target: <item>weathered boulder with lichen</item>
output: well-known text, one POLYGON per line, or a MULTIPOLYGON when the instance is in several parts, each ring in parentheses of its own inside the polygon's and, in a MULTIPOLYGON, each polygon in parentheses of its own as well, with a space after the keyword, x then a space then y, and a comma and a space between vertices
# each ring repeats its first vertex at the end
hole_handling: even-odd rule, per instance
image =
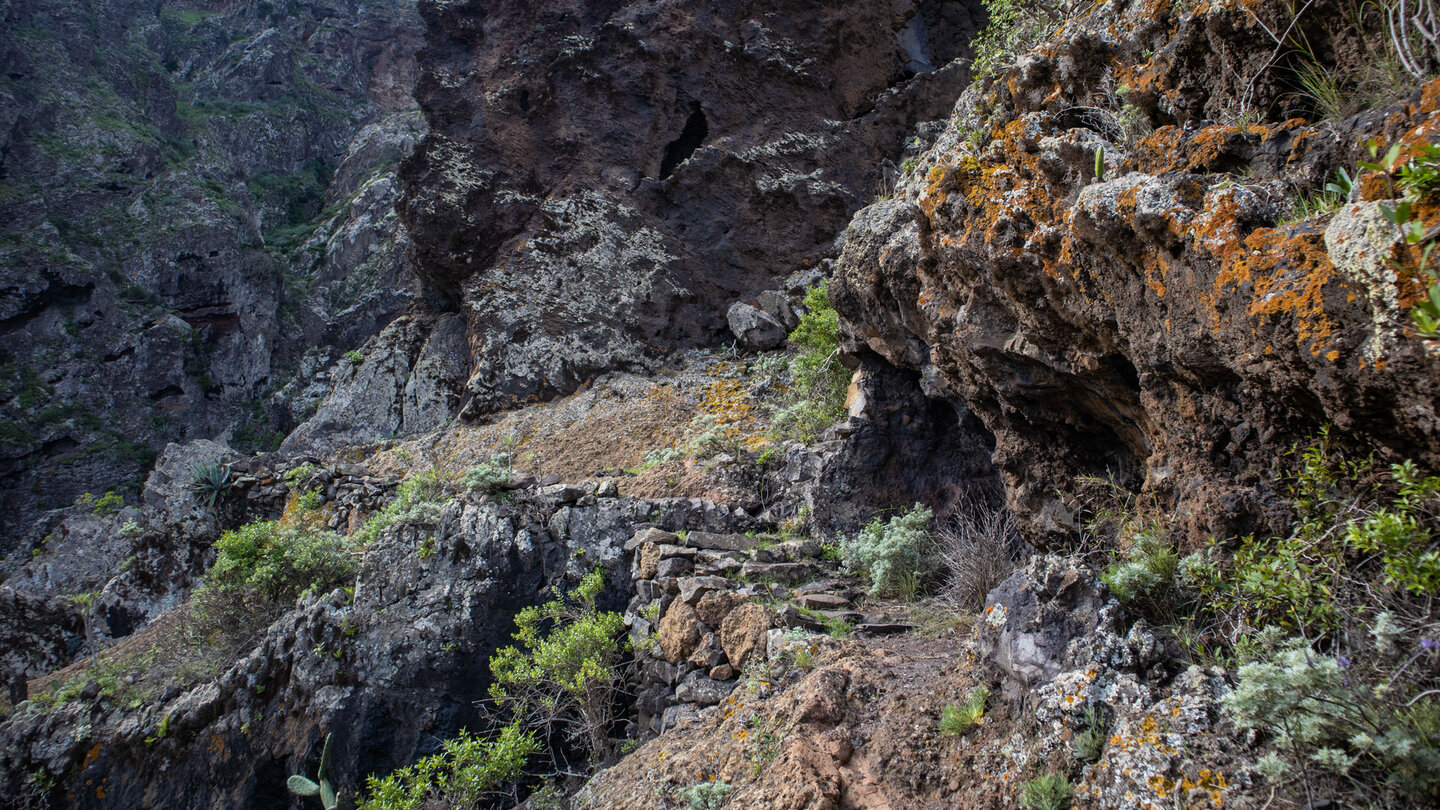
MULTIPOLYGON (((1429 83, 1398 104, 1332 124, 1279 119, 1299 110, 1269 72, 1250 89, 1253 106, 1277 117, 1264 123, 1232 123, 1236 88, 1214 78, 1232 74, 1226 60, 1263 49, 1263 21, 1244 8, 1214 5, 1192 12, 1129 3, 1074 19, 1009 72, 965 92, 947 129, 902 181, 896 199, 869 207, 852 223, 831 289, 851 351, 918 371, 934 392, 962 400, 991 433, 1011 507, 1034 542, 1057 543, 1076 529, 1075 478, 1098 475, 1175 505, 1192 538, 1241 535, 1276 527, 1282 510, 1273 481, 1286 467, 1287 451, 1330 422, 1355 446, 1432 465, 1440 461, 1440 421, 1433 406, 1440 387, 1440 358, 1410 332, 1408 307, 1423 290, 1414 251, 1401 251, 1377 219, 1375 201, 1397 195, 1382 182, 1357 182, 1352 206, 1326 217, 1286 218, 1294 188, 1318 188, 1340 168, 1353 171, 1369 138, 1414 146, 1435 141, 1440 128, 1440 86, 1429 83), (1154 132, 1124 130, 1113 125, 1121 113, 1150 121, 1154 132), (1123 111, 1105 95, 1111 82, 1130 81, 1123 111), (1115 36, 1095 33, 1114 24, 1115 36)), ((1336 33, 1334 47, 1353 50, 1361 45, 1336 33)))

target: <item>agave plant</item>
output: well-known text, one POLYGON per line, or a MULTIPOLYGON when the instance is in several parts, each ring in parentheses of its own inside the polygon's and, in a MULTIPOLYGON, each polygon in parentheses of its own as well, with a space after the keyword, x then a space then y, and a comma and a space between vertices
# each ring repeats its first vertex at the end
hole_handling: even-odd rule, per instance
POLYGON ((197 465, 194 469, 194 477, 191 483, 191 491, 209 506, 214 507, 217 501, 223 496, 230 486, 231 472, 230 466, 217 463, 197 465))
POLYGON ((324 810, 335 810, 338 804, 338 799, 333 787, 327 778, 328 767, 330 761, 332 734, 326 734, 316 781, 299 774, 290 776, 287 782, 287 787, 290 792, 300 797, 316 796, 320 798, 324 810))

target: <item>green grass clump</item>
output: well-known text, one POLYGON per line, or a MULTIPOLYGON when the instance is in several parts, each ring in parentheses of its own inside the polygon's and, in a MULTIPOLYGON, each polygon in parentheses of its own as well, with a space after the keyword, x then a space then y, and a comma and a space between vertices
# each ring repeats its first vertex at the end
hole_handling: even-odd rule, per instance
POLYGON ((949 704, 944 707, 939 725, 940 732, 947 736, 959 736, 964 734, 983 723, 986 704, 990 693, 986 687, 979 686, 971 690, 965 702, 960 704, 949 704))
POLYGON ((1092 705, 1086 708, 1084 715, 1085 727, 1076 733, 1071 744, 1072 752, 1080 763, 1089 763, 1098 760, 1102 753, 1107 739, 1105 732, 1103 713, 1099 707, 1092 705))
POLYGON ((1021 787, 1020 806, 1026 810, 1063 810, 1071 805, 1074 794, 1073 789, 1065 776, 1057 774, 1046 774, 1026 781, 1021 787))

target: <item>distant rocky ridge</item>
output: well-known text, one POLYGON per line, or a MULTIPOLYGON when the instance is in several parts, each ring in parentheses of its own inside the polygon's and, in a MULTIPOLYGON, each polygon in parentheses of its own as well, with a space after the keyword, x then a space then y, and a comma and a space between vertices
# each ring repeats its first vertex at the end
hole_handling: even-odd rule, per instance
POLYGON ((118 488, 133 498, 149 464, 167 442, 226 435, 240 449, 272 448, 328 389, 328 370, 343 352, 355 350, 410 304, 417 288, 405 265, 406 236, 396 222, 394 168, 425 132, 411 96, 421 31, 413 3, 109 2, 7 3, 0 16, 0 467, 0 551, 14 546, 40 510, 68 505, 82 492, 118 488))

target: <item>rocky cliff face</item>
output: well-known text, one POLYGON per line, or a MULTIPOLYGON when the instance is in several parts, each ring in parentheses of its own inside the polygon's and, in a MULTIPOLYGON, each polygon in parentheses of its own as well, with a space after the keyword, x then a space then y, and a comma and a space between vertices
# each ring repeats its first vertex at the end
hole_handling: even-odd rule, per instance
MULTIPOLYGON (((1005 475, 1011 508, 1037 542, 1059 542, 1074 532, 1076 476, 1102 476, 1177 505, 1195 540, 1275 528, 1283 510, 1274 487, 1290 449, 1329 422, 1356 448, 1433 465, 1440 457, 1434 406, 1440 362, 1428 343, 1409 334, 1409 306, 1424 287, 1375 201, 1391 195, 1383 184, 1356 188, 1334 218, 1285 220, 1297 189, 1318 188, 1337 171, 1365 158, 1362 141, 1428 143, 1440 125, 1433 85, 1399 104, 1341 123, 1231 123, 1239 90, 1210 77, 1256 75, 1250 104, 1278 119, 1304 111, 1271 72, 1226 60, 1264 50, 1265 27, 1280 24, 1281 10, 1264 19, 1236 6, 1184 13, 1161 4, 1131 3, 1118 15, 1076 22, 998 81, 969 89, 946 130, 902 182, 896 198, 865 209, 851 224, 833 292, 854 349, 920 372, 933 397, 957 397, 971 407, 996 438, 995 461, 1005 475), (1154 132, 1125 130, 1122 115, 1153 120, 1154 132), (1129 87, 1124 105, 1113 96, 1118 83, 1129 87), (1096 33, 1114 22, 1118 37, 1096 33)), ((1342 60, 1355 44, 1336 37, 1332 44, 1342 60)))
POLYGON ((848 216, 878 192, 915 123, 943 116, 968 75, 958 62, 984 15, 973 2, 932 2, 647 4, 596 2, 525 3, 421 2, 428 37, 417 94, 432 131, 404 169, 403 220, 416 237, 416 271, 464 313, 472 363, 463 391, 469 416, 568 391, 606 369, 643 367, 674 349, 725 335, 724 311, 734 297, 754 295, 782 277, 824 258, 848 216))
POLYGON ((60 1, 6 4, 0 31, 0 329, 5 349, 0 359, 0 548, 9 549, 39 510, 70 504, 81 491, 136 490, 151 460, 170 441, 230 434, 241 448, 273 447, 323 392, 325 370, 339 354, 357 347, 406 307, 412 296, 404 269, 405 236, 395 226, 393 168, 424 132, 411 98, 420 21, 410 3, 85 3, 60 1), (292 395, 260 403, 289 382, 292 395), (304 390, 317 377, 323 388, 304 390))
MULTIPOLYGON (((984 11, 974 2, 519 2, 96 4, 56 0, 0 10, 0 485, 0 548, 40 511, 152 470, 137 498, 51 510, 4 565, 0 610, 0 806, 301 808, 285 777, 314 771, 327 733, 337 741, 330 774, 351 799, 364 779, 412 763, 464 727, 488 732, 488 659, 510 636, 515 614, 601 567, 631 643, 615 735, 640 748, 608 769, 568 783, 568 807, 680 807, 727 790, 732 808, 1014 807, 1022 781, 1042 773, 1073 776, 1075 807, 1271 807, 1278 786, 1255 764, 1268 743, 1223 707, 1237 681, 1202 639, 1154 624, 1093 561, 1028 551, 1080 543, 1079 477, 1102 477, 1164 517, 1155 537, 1171 570, 1195 541, 1285 530, 1287 451, 1329 422, 1335 442, 1440 468, 1435 402, 1440 356, 1409 328, 1425 279, 1380 205, 1395 196, 1389 175, 1366 174, 1322 216, 1290 202, 1362 159, 1368 137, 1415 151, 1440 139, 1440 81, 1409 87, 1365 114, 1324 117, 1286 82, 1274 32, 1290 30, 1340 65, 1365 59, 1364 31, 1335 28, 1340 2, 1314 0, 1292 27, 1283 4, 1130 2, 1075 4, 973 86, 965 60, 984 11), (359 572, 331 591, 266 603, 219 633, 192 597, 223 532, 260 519, 346 535, 359 572), (951 523, 970 581, 964 603, 890 601, 835 561, 834 534, 922 500, 944 518, 1004 499, 1015 522, 951 523), (806 445, 767 434, 789 382, 776 355, 741 356, 780 344, 802 289, 827 277, 852 378, 843 418, 806 445), (232 475, 209 504, 191 490, 196 466, 218 462, 232 475), (361 531, 422 470, 434 491, 361 531), (979 694, 978 714, 959 732, 947 718, 979 694)), ((1373 633, 1405 667, 1435 661, 1433 607, 1411 640, 1373 633)), ((496 803, 514 806, 539 780, 528 777, 496 803)))
MULTIPOLYGON (((608 585, 601 607, 619 609, 630 598, 629 559, 623 547, 637 529, 652 527, 718 532, 751 528, 754 520, 712 503, 679 499, 645 500, 602 496, 572 485, 541 489, 532 482, 500 506, 473 494, 451 497, 425 516, 405 521, 368 549, 351 599, 342 591, 303 600, 212 676, 179 687, 167 684, 137 707, 99 691, 57 711, 19 715, 5 725, 0 796, 21 796, 27 775, 39 767, 50 774, 79 774, 67 806, 200 808, 301 806, 283 788, 288 774, 313 771, 324 732, 338 740, 332 770, 339 786, 353 797, 365 774, 386 773, 432 751, 461 728, 483 729, 489 657, 508 640, 512 614, 599 565, 606 570, 608 585)), ((126 649, 131 658, 117 665, 125 672, 158 654, 167 662, 186 644, 183 633, 160 623, 126 649)))

